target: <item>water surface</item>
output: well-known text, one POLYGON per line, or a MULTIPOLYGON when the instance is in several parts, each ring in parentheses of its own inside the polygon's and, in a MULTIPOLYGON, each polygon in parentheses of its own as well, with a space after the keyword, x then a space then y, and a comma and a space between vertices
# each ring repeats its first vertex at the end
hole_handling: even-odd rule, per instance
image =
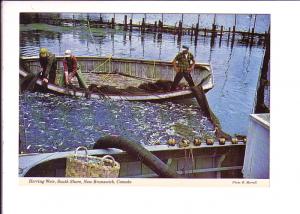
MULTIPOLYGON (((194 37, 184 34, 180 40, 177 35, 166 33, 159 34, 155 33, 142 33, 138 31, 128 32, 119 28, 115 29, 105 28, 91 29, 92 35, 86 26, 66 27, 51 26, 43 24, 25 25, 21 24, 20 29, 20 55, 25 56, 37 56, 40 47, 46 47, 57 55, 62 55, 66 49, 71 49, 76 56, 110 56, 132 58, 136 59, 161 60, 171 61, 179 50, 182 44, 190 46, 190 50, 194 55, 197 62, 206 62, 212 65, 215 84, 213 89, 207 93, 207 96, 210 106, 219 119, 224 131, 232 135, 237 134, 247 135, 249 115, 253 109, 257 83, 264 53, 264 47, 260 45, 249 46, 241 42, 241 37, 237 35, 233 43, 225 33, 221 40, 218 36, 214 39, 208 36, 204 37, 202 33, 196 42, 194 37)), ((130 136, 143 144, 161 138, 165 140, 171 123, 180 123, 180 119, 185 118, 182 124, 191 123, 193 130, 198 130, 196 134, 201 134, 200 130, 203 125, 201 115, 199 120, 192 117, 198 107, 196 102, 192 102, 188 107, 184 104, 165 103, 159 104, 135 103, 105 104, 100 101, 90 101, 84 102, 67 98, 44 97, 38 94, 27 95, 36 101, 25 104, 28 100, 21 94, 20 99, 20 115, 27 112, 29 121, 29 114, 37 109, 43 109, 45 104, 41 99, 48 103, 60 103, 58 108, 53 107, 53 113, 49 110, 48 115, 42 114, 36 118, 40 118, 40 122, 48 123, 46 118, 61 114, 60 118, 66 116, 65 123, 72 122, 72 114, 77 111, 77 120, 79 125, 67 131, 46 134, 46 130, 38 136, 42 138, 57 138, 62 135, 65 142, 71 141, 76 143, 76 136, 81 134, 80 130, 86 133, 91 133, 91 137, 86 139, 91 142, 102 134, 101 129, 108 130, 111 134, 115 129, 117 134, 127 135, 128 133, 122 126, 127 117, 133 124, 129 126, 132 130, 144 128, 143 130, 153 129, 153 133, 140 131, 137 137, 130 136), (120 113, 132 108, 143 109, 142 113, 133 114, 130 110, 124 114, 120 113), (120 115, 114 118, 116 129, 110 128, 109 121, 115 115, 120 115), (173 105, 179 110, 170 113, 166 110, 173 105), (115 110, 111 110, 106 105, 116 105, 115 110), (192 114, 181 109, 194 109, 192 114), (105 117, 95 114, 105 111, 105 117), (158 123, 152 121, 153 117, 162 121, 158 123), (98 124, 107 123, 106 129, 98 124), (135 118, 138 118, 139 125, 134 123, 135 118), (74 111, 67 108, 70 103, 74 111), (167 118, 169 113, 171 117, 165 120, 161 118, 167 118), (117 109, 123 109, 119 114, 117 109), (146 142, 145 139, 151 139, 146 142)), ((240 29, 246 29, 253 24, 253 15, 238 15, 237 24, 240 29)), ((265 31, 269 26, 269 15, 257 15, 256 28, 265 31)), ((235 15, 216 15, 218 25, 231 26, 235 15)), ((211 26, 214 14, 201 14, 200 21, 202 26, 206 25, 211 26)), ((174 23, 181 19, 181 14, 164 14, 164 20, 168 23, 174 23)), ((186 14, 184 18, 186 25, 195 23, 198 18, 198 14, 186 14)), ((146 19, 150 22, 157 19, 161 14, 148 14, 146 19)), ((135 21, 139 20, 145 14, 134 14, 135 21)), ((122 21, 124 14, 116 15, 116 20, 122 21)), ((108 19, 112 18, 113 14, 103 14, 108 19)), ((50 128, 61 130, 59 125, 50 128)), ((68 143, 64 143, 64 149, 68 148, 68 143)), ((33 133, 42 131, 31 129, 33 133)), ((32 142, 39 139, 31 139, 32 142)), ((67 16, 71 14, 63 14, 67 16)))

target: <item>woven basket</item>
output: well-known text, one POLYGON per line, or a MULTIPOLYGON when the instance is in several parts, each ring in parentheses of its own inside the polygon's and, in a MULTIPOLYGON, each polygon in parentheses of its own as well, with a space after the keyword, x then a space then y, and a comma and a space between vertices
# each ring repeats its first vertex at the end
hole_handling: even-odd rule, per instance
POLYGON ((88 155, 88 151, 86 147, 79 147, 75 150, 75 154, 71 155, 67 157, 66 168, 66 177, 90 177, 97 178, 95 177, 106 178, 113 178, 118 177, 120 168, 120 164, 114 160, 115 159, 111 156, 107 155, 101 158, 101 157, 90 156, 88 155), (85 155, 80 155, 76 153, 81 149, 84 149, 85 153, 85 155))

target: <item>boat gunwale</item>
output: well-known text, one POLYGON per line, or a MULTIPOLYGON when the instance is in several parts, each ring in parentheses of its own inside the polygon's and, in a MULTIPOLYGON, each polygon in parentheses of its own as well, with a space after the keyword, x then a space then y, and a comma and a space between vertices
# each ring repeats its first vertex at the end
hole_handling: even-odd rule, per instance
MULTIPOLYGON (((108 94, 104 94, 104 97, 109 98, 113 100, 144 101, 150 101, 180 99, 190 98, 193 96, 191 89, 182 89, 184 90, 158 93, 152 93, 141 95, 142 94, 122 95, 108 94)), ((88 94, 82 90, 77 90, 69 89, 53 84, 48 83, 47 87, 48 89, 60 94, 75 96, 80 97, 87 97, 98 99, 103 98, 103 94, 97 93, 93 93, 88 94)), ((136 63, 137 61, 143 63, 148 64, 154 61, 148 60, 141 59, 135 60, 137 59, 119 58, 106 57, 92 56, 78 56, 79 61, 82 60, 88 60, 92 61, 97 60, 106 60, 110 58, 114 61, 129 62, 136 63)), ((202 85, 205 92, 206 92, 213 88, 214 84, 213 73, 211 64, 206 63, 198 63, 195 65, 200 67, 202 66, 207 67, 207 65, 210 69, 205 68, 211 73, 208 84, 202 85)), ((36 62, 40 57, 35 56, 33 57, 19 57, 26 62, 36 62)), ((172 62, 160 61, 155 61, 157 64, 157 62, 168 66, 172 66, 172 62)), ((22 76, 26 76, 28 72, 22 71, 20 68, 19 72, 22 76)), ((43 84, 39 78, 36 83, 41 86, 43 84)), ((57 59, 61 60, 65 57, 62 56, 58 56, 57 59)))
MULTIPOLYGON (((41 164, 58 159, 64 159, 69 156, 74 154, 74 150, 70 151, 61 152, 43 153, 35 153, 19 154, 19 177, 23 177, 33 168, 41 164), (27 166, 23 166, 24 163, 28 164, 27 166)), ((165 152, 169 153, 180 152, 188 149, 192 149, 195 155, 197 151, 201 152, 202 150, 209 149, 220 149, 241 147, 245 147, 245 144, 242 142, 238 142, 237 144, 233 144, 227 140, 224 145, 220 145, 217 141, 212 145, 202 144, 199 146, 191 145, 188 147, 181 148, 177 146, 173 147, 165 144, 161 145, 144 146, 147 150, 153 153, 161 153, 165 152)), ((128 155, 127 152, 120 149, 111 148, 109 149, 92 149, 88 150, 88 155, 94 156, 113 155, 128 155)))
MULTIPOLYGON (((77 56, 75 57, 79 60, 77 61, 83 60, 87 60, 91 61, 96 60, 106 60, 111 59, 112 61, 119 62, 129 62, 134 63, 138 62, 140 63, 149 64, 153 65, 154 62, 156 65, 168 65, 172 66, 172 62, 170 61, 154 60, 142 59, 124 58, 111 57, 93 56, 77 56)), ((21 59, 27 61, 34 61, 39 59, 39 57, 37 56, 26 57, 22 56, 21 59)), ((199 67, 203 67, 207 66, 211 67, 212 66, 208 63, 196 63, 195 66, 197 68, 199 67)), ((60 60, 64 59, 64 56, 56 56, 56 59, 60 60)))

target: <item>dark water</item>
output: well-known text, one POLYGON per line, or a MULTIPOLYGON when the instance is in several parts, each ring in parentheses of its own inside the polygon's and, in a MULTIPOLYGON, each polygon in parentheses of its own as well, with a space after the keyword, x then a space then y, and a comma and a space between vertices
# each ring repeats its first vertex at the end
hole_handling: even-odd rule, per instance
POLYGON ((64 151, 73 149, 81 145, 91 148, 97 139, 106 135, 115 135, 122 136, 130 140, 144 144, 151 145, 159 141, 163 144, 171 137, 178 140, 186 138, 192 141, 194 137, 203 138, 209 135, 214 137, 214 128, 207 118, 202 116, 201 111, 198 107, 191 105, 166 102, 160 104, 144 102, 145 103, 123 101, 117 102, 109 100, 97 100, 80 98, 76 99, 62 96, 56 96, 51 94, 33 93, 25 93, 20 96, 20 133, 22 141, 27 143, 22 145, 21 150, 27 152, 45 152, 64 151))
MULTIPOLYGON (((212 64, 215 84, 213 89, 207 95, 210 106, 219 119, 224 130, 230 134, 247 134, 249 113, 252 113, 258 78, 264 52, 263 46, 257 45, 250 47, 240 42, 241 37, 237 36, 233 44, 225 34, 220 41, 219 36, 213 40, 209 37, 200 36, 197 41, 187 35, 182 36, 181 41, 174 35, 165 33, 161 34, 148 33, 142 34, 137 31, 125 32, 121 29, 91 29, 92 35, 87 27, 83 26, 71 27, 59 27, 42 24, 20 25, 20 55, 25 56, 36 56, 40 47, 46 47, 57 55, 63 55, 65 49, 71 49, 75 55, 91 55, 109 56, 158 60, 172 60, 182 44, 189 45, 191 51, 195 56, 197 62, 207 62, 212 64)), ((269 15, 256 15, 256 29, 267 30, 269 26, 269 15)), ((247 28, 253 24, 253 15, 239 15, 237 21, 239 28, 247 28)), ((232 26, 233 15, 219 15, 217 17, 217 23, 223 23, 232 26)), ((36 102, 41 106, 32 107, 33 103, 20 106, 20 112, 30 112, 36 108, 43 108, 44 102, 36 102), (22 106, 27 106, 25 111, 22 106)), ((185 111, 180 111, 179 118, 185 118, 195 125, 191 127, 196 130, 204 124, 193 121, 185 111)), ((153 111, 152 116, 157 118, 161 116, 163 109, 170 104, 153 104, 153 108, 161 109, 161 111, 153 111)), ((201 14, 200 21, 203 25, 207 23, 211 24, 214 14, 201 14)), ((54 108, 54 115, 61 114, 68 118, 70 113, 62 104, 60 108, 54 108)), ((196 23, 198 18, 197 14, 184 15, 185 24, 196 23), (188 20, 188 16, 195 17, 188 20)), ((165 14, 163 19, 167 22, 176 22, 181 15, 165 14)), ((160 137, 164 137, 166 133, 160 132, 159 126, 164 126, 177 119, 171 117, 170 121, 162 124, 154 128, 160 137)), ((31 99, 41 99, 51 103, 53 98, 43 97, 45 95, 34 94, 31 99)), ((137 103, 133 105, 146 109, 151 109, 152 104, 137 103)), ((147 21, 155 20, 161 14, 147 14, 147 21)), ((84 102, 76 100, 67 101, 77 103, 79 109, 86 108, 88 112, 91 107, 80 107, 84 102)), ((81 129, 88 129, 91 125, 81 123, 74 133, 81 129)), ((103 111, 103 106, 97 103, 95 111, 103 111)), ((77 115, 79 120, 85 121, 84 112, 77 115)), ((134 14, 135 21, 139 21, 143 14, 134 14)), ((176 104, 178 109, 185 109, 187 104, 176 104)), ((116 20, 122 21, 124 14, 116 16, 116 20)), ((133 104, 127 102, 121 104, 128 108, 133 104)), ((71 132, 66 131, 69 138, 63 140, 73 139, 71 132)), ((21 103, 26 103, 24 96, 20 96, 21 103)), ((40 121, 47 123, 44 116, 40 116, 40 121)), ((113 14, 101 14, 109 19, 113 14)), ((191 108, 197 109, 197 105, 194 101, 191 108)), ((43 133, 39 138, 51 137, 43 133)), ((138 138, 142 142, 145 138, 138 138)), ((151 137, 149 133, 144 136, 151 137)), ((71 14, 63 14, 67 17, 71 14)), ((171 111, 171 115, 177 113, 171 111)), ((54 130, 60 127, 53 127, 54 130)), ((109 114, 114 115, 114 111, 109 114)), ((86 16, 81 14, 83 18, 86 16)))

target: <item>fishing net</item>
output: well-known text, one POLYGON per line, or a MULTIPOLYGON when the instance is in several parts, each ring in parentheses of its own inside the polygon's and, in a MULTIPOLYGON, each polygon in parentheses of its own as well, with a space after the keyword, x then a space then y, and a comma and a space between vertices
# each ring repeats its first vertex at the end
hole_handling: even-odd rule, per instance
MULTIPOLYGON (((140 95, 144 94, 145 95, 149 95, 155 93, 164 93, 169 92, 172 84, 172 81, 164 80, 159 80, 155 82, 151 82, 143 83, 141 84, 136 87, 132 86, 129 86, 123 89, 116 87, 117 86, 105 85, 99 86, 95 84, 91 84, 89 87, 89 91, 93 93, 100 93, 114 95, 129 95, 127 94, 134 95, 140 95)), ((188 86, 182 83, 178 87, 179 90, 184 89, 188 86)), ((76 89, 80 90, 80 87, 76 89)))

